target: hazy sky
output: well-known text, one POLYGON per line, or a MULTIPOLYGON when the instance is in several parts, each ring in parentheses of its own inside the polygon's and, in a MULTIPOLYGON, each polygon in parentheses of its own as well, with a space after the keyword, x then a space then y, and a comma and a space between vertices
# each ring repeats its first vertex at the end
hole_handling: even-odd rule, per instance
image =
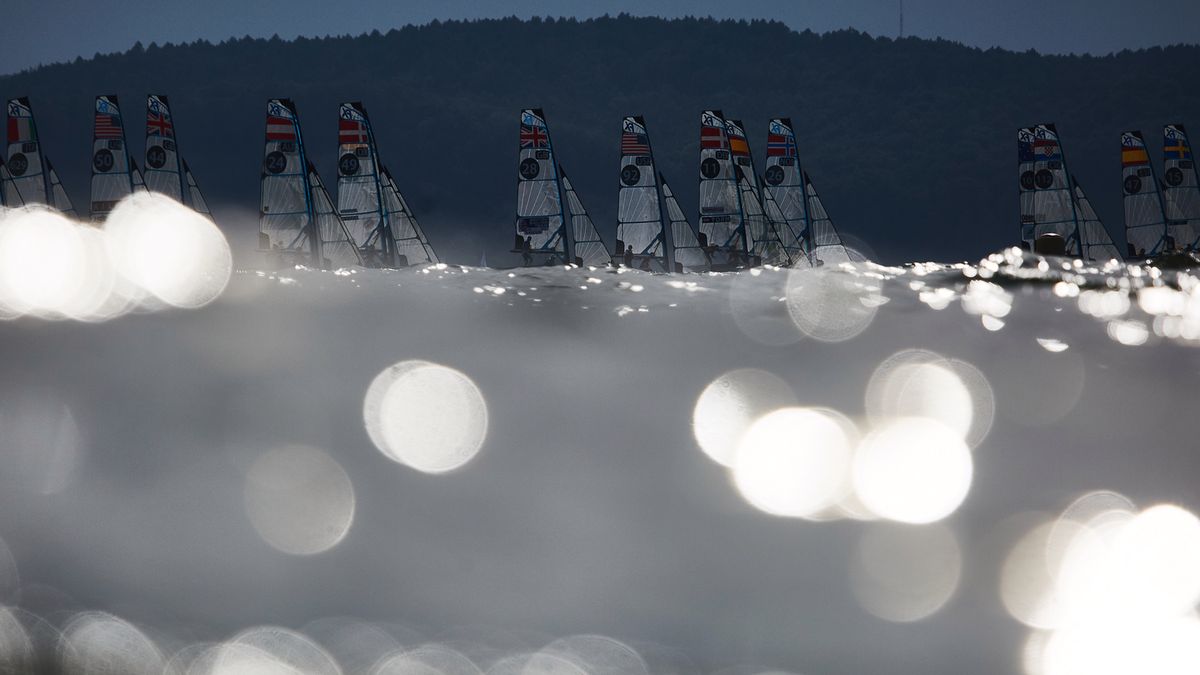
MULTIPOLYGON (((712 0, 366 0, 333 3, 326 0, 122 0, 113 3, 90 0, 5 0, 0 6, 0 73, 14 72, 30 66, 125 49, 137 41, 178 42, 203 38, 213 41, 235 36, 354 34, 433 20, 506 16, 563 15, 585 17, 624 12, 640 15, 709 15, 722 17, 778 19, 794 28, 821 31, 852 27, 877 35, 897 34, 900 0, 784 0, 735 2, 712 0)), ((1158 0, 1151 2, 1112 0, 907 0, 904 4, 906 34, 927 37, 938 36, 981 47, 1034 48, 1044 52, 1088 52, 1101 54, 1120 49, 1200 41, 1200 3, 1195 0, 1158 0)))

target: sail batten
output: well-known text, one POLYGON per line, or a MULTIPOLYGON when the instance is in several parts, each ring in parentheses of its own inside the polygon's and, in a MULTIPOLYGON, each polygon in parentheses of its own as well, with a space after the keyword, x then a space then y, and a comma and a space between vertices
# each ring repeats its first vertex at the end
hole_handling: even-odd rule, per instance
POLYGON ((1200 249, 1200 178, 1185 128, 1182 124, 1168 124, 1163 127, 1164 152, 1163 195, 1169 231, 1178 248, 1195 251, 1200 249))
POLYGON ((548 254, 550 260, 569 262, 574 260, 575 254, 567 222, 562 188, 549 131, 543 110, 533 108, 522 110, 520 119, 519 152, 517 178, 517 207, 515 225, 517 243, 516 250, 524 251, 527 256, 534 254, 548 254))
POLYGON ((1139 131, 1125 131, 1121 137, 1122 188, 1124 195, 1124 209, 1127 245, 1130 257, 1153 257, 1172 250, 1178 242, 1173 241, 1167 222, 1161 191, 1142 135, 1139 131))
POLYGON ((649 134, 644 119, 639 116, 627 116, 622 121, 620 148, 620 165, 618 179, 618 212, 614 261, 623 262, 628 255, 630 264, 658 271, 669 271, 673 269, 659 194, 658 176, 655 166, 649 134))

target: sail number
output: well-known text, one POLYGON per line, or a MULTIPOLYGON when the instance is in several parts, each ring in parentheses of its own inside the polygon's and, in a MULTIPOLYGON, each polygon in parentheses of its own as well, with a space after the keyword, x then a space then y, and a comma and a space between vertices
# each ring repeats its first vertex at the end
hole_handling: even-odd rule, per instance
POLYGON ((287 156, 278 151, 273 151, 267 155, 264 161, 264 166, 267 171, 272 174, 281 174, 287 167, 287 156))
POLYGON ((16 153, 9 159, 8 166, 10 173, 14 176, 21 176, 25 174, 28 169, 28 159, 23 153, 16 153))
POLYGON ((102 148, 94 154, 93 161, 93 166, 96 171, 101 173, 105 173, 110 171, 114 168, 115 160, 113 153, 106 148, 102 148))
POLYGON ((146 162, 149 167, 155 169, 161 169, 166 163, 166 151, 162 146, 154 145, 147 148, 146 155, 146 162))
POLYGON ((519 163, 519 173, 521 177, 527 180, 531 180, 537 177, 540 172, 540 165, 538 161, 532 158, 526 158, 519 163))

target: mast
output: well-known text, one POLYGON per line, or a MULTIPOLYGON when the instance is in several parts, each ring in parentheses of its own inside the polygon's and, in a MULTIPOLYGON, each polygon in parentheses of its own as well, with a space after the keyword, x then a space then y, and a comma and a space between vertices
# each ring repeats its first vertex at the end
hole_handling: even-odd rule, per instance
POLYGON ((178 150, 175 130, 168 100, 165 95, 148 95, 146 106, 146 141, 145 162, 146 170, 144 176, 146 189, 169 196, 183 204, 188 204, 188 193, 184 181, 182 159, 178 150))
POLYGON ((575 259, 574 245, 567 226, 561 182, 544 113, 541 109, 524 109, 521 113, 517 192, 516 235, 519 245, 513 249, 521 252, 525 240, 529 241, 531 254, 547 254, 566 263, 573 263, 575 259))
POLYGON ((726 125, 731 155, 737 171, 744 218, 755 255, 762 261, 774 264, 790 262, 787 255, 776 227, 766 213, 765 202, 745 130, 741 121, 728 119, 726 125))
POLYGON ((265 145, 260 186, 260 249, 281 255, 285 261, 307 259, 309 264, 320 267, 323 262, 321 239, 317 234, 312 202, 312 191, 307 159, 305 158, 298 116, 293 102, 288 99, 269 99, 266 110, 265 145))
POLYGON ((346 102, 339 105, 338 188, 338 209, 356 244, 368 262, 379 266, 395 266, 395 250, 388 211, 385 207, 385 189, 380 176, 378 153, 373 131, 365 107, 361 102, 346 102))
POLYGON ((1169 230, 1178 247, 1193 251, 1200 247, 1200 175, 1195 164, 1186 131, 1182 124, 1168 124, 1163 127, 1164 156, 1163 193, 1169 230))
POLYGON ((11 179, 4 186, 6 202, 10 204, 20 202, 28 204, 39 203, 48 204, 48 189, 43 164, 43 154, 29 98, 22 97, 7 100, 7 141, 6 164, 11 179))
POLYGON ((749 261, 750 247, 745 226, 738 180, 730 154, 725 121, 720 110, 707 110, 701 113, 701 131, 699 177, 699 230, 702 245, 713 247, 727 256, 740 257, 745 262, 749 261))
POLYGON ((694 271, 711 268, 711 259, 701 246, 697 236, 664 176, 660 172, 659 179, 663 200, 664 211, 669 222, 673 260, 687 270, 694 271))
POLYGON ((124 128, 117 95, 103 95, 95 97, 90 214, 93 221, 103 221, 119 201, 141 187, 135 181, 133 165, 127 149, 124 128))
POLYGON ((1034 222, 1034 240, 1045 234, 1054 234, 1062 238, 1066 246, 1066 255, 1080 256, 1079 219, 1075 209, 1075 202, 1064 151, 1053 123, 1035 125, 1031 130, 1034 159, 1032 168, 1034 187, 1032 202, 1032 215, 1034 222))
POLYGON ((403 264, 412 265, 428 262, 433 263, 438 261, 403 196, 400 192, 390 171, 385 166, 382 171, 384 190, 384 201, 389 220, 392 239, 391 246, 397 255, 397 264, 401 263, 399 256, 403 256, 403 264))
POLYGON ((578 260, 584 265, 592 265, 597 266, 606 264, 610 261, 611 255, 602 240, 591 218, 588 214, 577 192, 573 187, 564 169, 560 164, 559 173, 570 221, 569 229, 578 260))
POLYGON ((1129 248, 1129 257, 1142 258, 1156 256, 1174 248, 1167 225, 1162 195, 1140 130, 1122 132, 1122 181, 1127 244, 1129 248))
POLYGON ((211 212, 197 182, 186 161, 182 159, 182 163, 185 179, 185 183, 188 195, 188 205, 194 210, 201 214, 211 218, 211 212))
POLYGON ((666 228, 659 196, 658 176, 655 167, 650 140, 644 119, 640 116, 626 116, 622 122, 618 195, 618 220, 616 228, 616 241, 613 263, 623 263, 626 249, 631 248, 634 255, 630 263, 637 267, 643 264, 659 271, 671 272, 674 268, 667 240, 666 228))
POLYGON ((1122 256, 1090 203, 1077 179, 1072 175, 1076 210, 1079 214, 1081 223, 1081 254, 1084 259, 1089 261, 1104 263, 1112 259, 1121 260, 1122 256))

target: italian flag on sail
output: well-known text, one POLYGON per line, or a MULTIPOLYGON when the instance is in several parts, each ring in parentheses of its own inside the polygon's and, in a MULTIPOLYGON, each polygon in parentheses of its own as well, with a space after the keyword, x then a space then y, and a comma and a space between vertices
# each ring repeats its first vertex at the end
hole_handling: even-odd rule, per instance
POLYGON ((31 117, 14 117, 10 116, 8 120, 7 135, 8 143, 19 143, 36 141, 36 130, 31 117))

